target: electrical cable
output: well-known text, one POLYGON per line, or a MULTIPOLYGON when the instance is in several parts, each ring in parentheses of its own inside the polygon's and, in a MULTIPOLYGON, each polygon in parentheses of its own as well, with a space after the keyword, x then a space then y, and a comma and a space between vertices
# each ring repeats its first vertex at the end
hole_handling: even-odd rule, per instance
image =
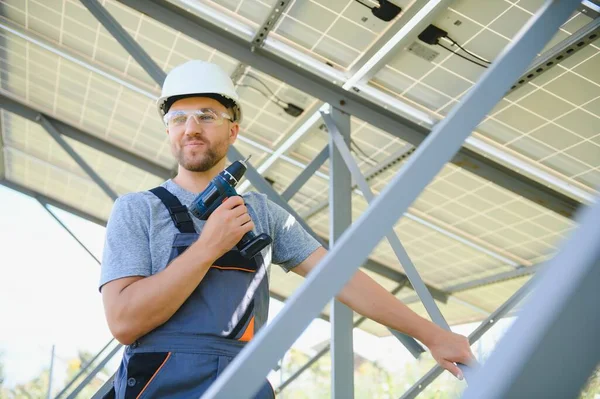
POLYGON ((275 94, 262 80, 255 76, 249 73, 247 73, 246 76, 247 77, 255 80, 260 83, 263 87, 265 87, 270 94, 279 101, 287 104, 288 103, 284 101, 275 94))
POLYGON ((450 41, 455 45, 457 46, 462 50, 473 57, 485 63, 490 64, 491 64, 491 62, 474 54, 467 50, 458 43, 453 39, 447 35, 446 34, 446 38, 450 41))
POLYGON ((455 55, 456 55, 466 60, 484 68, 488 68, 488 66, 477 62, 469 58, 464 56, 461 54, 456 52, 451 49, 440 43, 438 43, 436 44, 443 48, 455 55))
POLYGON ((364 152, 360 146, 352 139, 350 139, 351 147, 353 146, 362 154, 361 158, 363 156, 371 162, 368 163, 371 163, 375 165, 377 165, 377 161, 372 158, 364 152))
POLYGON ((370 9, 371 10, 373 10, 374 7, 372 7, 366 4, 359 0, 356 0, 354 1, 370 9))
POLYGON ((252 89, 263 95, 266 98, 273 103, 285 110, 285 106, 289 106, 287 105, 289 104, 285 102, 280 99, 275 100, 265 92, 254 86, 245 84, 239 84, 236 86, 241 87, 247 87, 252 89), (280 102, 284 103, 286 105, 281 105, 280 102))

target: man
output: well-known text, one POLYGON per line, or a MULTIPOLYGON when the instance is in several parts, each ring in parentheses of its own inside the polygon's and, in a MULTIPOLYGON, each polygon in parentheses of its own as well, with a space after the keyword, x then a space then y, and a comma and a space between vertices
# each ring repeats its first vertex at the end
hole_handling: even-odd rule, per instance
MULTIPOLYGON (((191 217, 182 205, 189 206, 193 200, 226 165, 226 151, 236 140, 242 115, 237 93, 228 75, 216 65, 199 61, 190 61, 172 70, 166 78, 158 105, 159 114, 163 117, 173 153, 179 164, 177 176, 151 191, 123 195, 115 203, 107 227, 100 285, 109 328, 118 341, 126 346, 122 362, 115 378, 113 395, 120 398, 197 398, 204 392, 233 358, 266 322, 269 296, 268 268, 272 262, 305 277, 327 253, 285 210, 267 199, 263 194, 252 193, 226 199, 205 222, 191 217), (235 247, 245 233, 252 230, 270 235, 274 242, 250 261, 241 257, 235 247)), ((362 315, 417 338, 427 346, 441 366, 461 378, 460 371, 453 362, 470 363, 473 357, 465 337, 446 331, 417 315, 360 270, 336 297, 362 315)), ((274 398, 272 387, 265 381, 256 398, 274 398)))

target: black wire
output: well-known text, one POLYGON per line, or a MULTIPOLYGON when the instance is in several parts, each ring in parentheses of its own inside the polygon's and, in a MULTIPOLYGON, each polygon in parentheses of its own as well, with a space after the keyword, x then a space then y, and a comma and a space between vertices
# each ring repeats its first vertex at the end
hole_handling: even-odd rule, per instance
POLYGON ((377 164, 377 161, 376 161, 364 152, 358 144, 352 139, 350 139, 351 145, 352 146, 354 146, 362 155, 375 164, 377 164))
MULTIPOLYGON (((288 104, 284 102, 285 106, 282 105, 277 101, 272 98, 268 94, 257 88, 253 86, 245 84, 239 84, 236 86, 243 87, 247 87, 252 89, 263 95, 265 97, 270 101, 285 110, 286 106, 288 106, 288 104)), ((284 101, 278 100, 282 103, 284 101)))
POLYGON ((284 103, 286 104, 288 103, 284 101, 275 94, 262 80, 255 76, 249 73, 245 76, 255 80, 261 84, 262 86, 266 88, 271 95, 279 101, 284 103))
POLYGON ((440 43, 436 43, 440 46, 453 54, 458 56, 466 60, 484 68, 488 68, 488 66, 487 65, 481 64, 456 52, 440 43))
POLYGON ((454 40, 448 36, 445 37, 451 41, 451 42, 457 46, 462 50, 473 57, 485 63, 490 64, 491 64, 491 62, 480 57, 474 54, 467 50, 454 40))
POLYGON ((374 10, 372 9, 374 8, 366 4, 359 0, 354 0, 358 3, 370 9, 370 10, 374 10))

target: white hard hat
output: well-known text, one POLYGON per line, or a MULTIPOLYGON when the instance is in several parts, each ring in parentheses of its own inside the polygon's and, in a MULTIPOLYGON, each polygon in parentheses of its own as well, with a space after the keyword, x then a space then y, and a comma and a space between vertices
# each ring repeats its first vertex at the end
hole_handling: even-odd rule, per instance
POLYGON ((162 119, 172 103, 169 99, 176 97, 182 97, 198 95, 214 98, 222 100, 218 97, 222 97, 226 100, 224 105, 232 108, 234 113, 233 118, 234 121, 240 122, 242 118, 241 108, 239 104, 239 97, 232 81, 228 75, 222 68, 215 64, 198 60, 191 60, 172 69, 166 77, 163 84, 161 96, 157 99, 157 106, 159 114, 162 119))

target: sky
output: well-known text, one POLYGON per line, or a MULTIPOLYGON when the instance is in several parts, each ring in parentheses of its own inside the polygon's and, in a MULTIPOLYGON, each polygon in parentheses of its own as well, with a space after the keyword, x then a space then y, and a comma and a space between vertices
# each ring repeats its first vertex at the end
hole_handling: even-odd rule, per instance
MULTIPOLYGON (((77 356, 77 350, 85 350, 95 354, 112 339, 105 321, 98 285, 100 268, 98 264, 43 207, 37 200, 0 185, 0 240, 2 247, 0 258, 0 355, 5 366, 5 385, 9 387, 30 380, 50 364, 53 345, 55 349, 53 385, 60 386, 64 384, 67 361, 77 356)), ((415 359, 392 337, 379 338, 355 328, 353 336, 355 352, 388 368, 395 368, 415 359)), ((53 212, 97 258, 101 259, 105 228, 51 206, 53 212)), ((313 347, 330 338, 330 323, 315 319, 293 346, 310 354, 314 353, 313 347)), ((483 343, 489 347, 502 335, 509 323, 494 328, 483 343)), ((269 321, 283 308, 282 302, 271 299, 269 321)), ((456 332, 467 335, 477 324, 454 327, 456 332)), ((117 355, 107 367, 115 370, 121 357, 117 355)))

